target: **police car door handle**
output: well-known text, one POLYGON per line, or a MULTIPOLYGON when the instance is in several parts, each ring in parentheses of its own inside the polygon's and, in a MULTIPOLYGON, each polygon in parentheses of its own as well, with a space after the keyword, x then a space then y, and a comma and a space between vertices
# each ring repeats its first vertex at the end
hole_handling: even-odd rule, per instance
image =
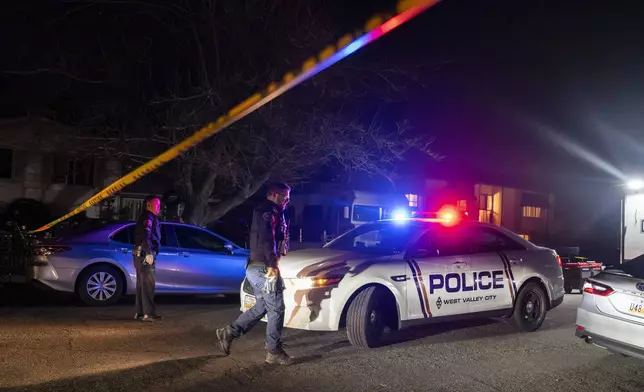
POLYGON ((456 265, 467 265, 467 262, 463 261, 457 261, 452 264, 456 265))
POLYGON ((519 257, 514 257, 510 258, 510 260, 511 265, 512 264, 516 264, 524 262, 523 261, 523 259, 519 257))
POLYGON ((178 254, 179 256, 188 257, 190 256, 190 253, 188 252, 179 252, 178 254))

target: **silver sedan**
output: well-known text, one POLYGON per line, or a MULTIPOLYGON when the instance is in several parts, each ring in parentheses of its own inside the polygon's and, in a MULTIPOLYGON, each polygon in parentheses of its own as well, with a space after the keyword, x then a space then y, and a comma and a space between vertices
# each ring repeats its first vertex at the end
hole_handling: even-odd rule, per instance
MULTIPOLYGON (((76 293, 85 304, 92 305, 106 305, 113 304, 124 295, 134 294, 136 285, 136 274, 132 258, 135 222, 109 224, 101 228, 53 242, 40 244, 36 247, 28 269, 28 276, 32 282, 53 290, 76 293)), ((156 267, 156 291, 162 294, 237 294, 245 275, 245 265, 249 251, 236 245, 231 241, 200 227, 171 222, 161 222, 162 239, 156 267)))

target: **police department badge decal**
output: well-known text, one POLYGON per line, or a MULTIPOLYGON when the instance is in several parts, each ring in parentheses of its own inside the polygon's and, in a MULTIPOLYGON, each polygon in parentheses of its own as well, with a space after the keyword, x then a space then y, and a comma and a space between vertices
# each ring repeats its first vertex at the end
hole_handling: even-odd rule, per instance
POLYGON ((439 297, 436 302, 436 305, 438 309, 440 309, 442 305, 442 301, 440 297, 439 297))

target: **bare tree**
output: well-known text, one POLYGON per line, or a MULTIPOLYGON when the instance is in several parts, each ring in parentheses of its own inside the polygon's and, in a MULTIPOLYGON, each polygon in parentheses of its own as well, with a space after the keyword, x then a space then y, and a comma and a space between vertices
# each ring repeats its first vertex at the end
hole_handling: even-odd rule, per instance
MULTIPOLYGON (((101 99, 90 103, 79 100, 69 121, 86 130, 74 139, 93 146, 90 153, 120 157, 131 162, 143 162, 178 142, 240 101, 290 70, 298 68, 306 57, 338 38, 343 26, 336 26, 325 10, 326 0, 242 0, 84 1, 69 1, 72 7, 55 21, 66 27, 81 17, 88 26, 88 21, 109 19, 106 24, 120 29, 106 33, 84 31, 75 33, 90 37, 98 34, 86 71, 76 61, 73 72, 58 68, 42 66, 34 68, 38 73, 57 68, 53 76, 72 80, 76 83, 87 81, 78 91, 100 93, 101 99)), ((287 94, 238 123, 187 152, 162 171, 171 177, 186 203, 184 221, 202 225, 223 215, 255 193, 270 179, 301 181, 330 164, 351 172, 359 171, 391 177, 397 165, 411 149, 416 149, 432 156, 429 137, 414 135, 407 123, 378 117, 379 108, 405 98, 406 89, 414 80, 413 73, 384 61, 362 67, 357 60, 350 59, 287 94)))

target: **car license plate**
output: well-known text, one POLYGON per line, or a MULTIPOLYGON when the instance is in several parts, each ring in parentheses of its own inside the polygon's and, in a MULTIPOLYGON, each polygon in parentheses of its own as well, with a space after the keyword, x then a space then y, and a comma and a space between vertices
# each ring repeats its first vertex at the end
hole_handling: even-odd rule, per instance
POLYGON ((250 296, 245 296, 244 300, 243 309, 244 312, 248 310, 254 306, 256 302, 256 300, 254 297, 250 296))
POLYGON ((640 301, 636 302, 631 302, 629 306, 629 312, 635 314, 640 315, 644 315, 644 303, 640 301))

